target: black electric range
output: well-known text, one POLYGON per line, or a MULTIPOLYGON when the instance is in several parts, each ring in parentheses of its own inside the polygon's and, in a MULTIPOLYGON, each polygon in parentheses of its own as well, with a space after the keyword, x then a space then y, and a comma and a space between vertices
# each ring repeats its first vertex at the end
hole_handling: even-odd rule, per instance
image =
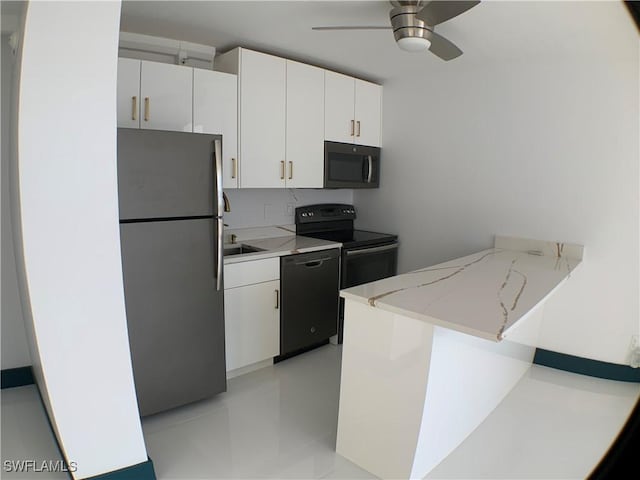
POLYGON ((354 205, 338 204, 315 204, 296 208, 295 215, 296 230, 297 234, 342 243, 344 248, 357 248, 387 244, 397 242, 397 235, 354 229, 354 221, 356 217, 356 211, 354 205))
MULTIPOLYGON (((397 275, 398 235, 354 229, 356 210, 353 205, 341 204, 316 204, 296 208, 295 214, 296 234, 342 243, 341 264, 341 276, 340 285, 342 289, 397 275)), ((344 306, 341 299, 340 306, 340 315, 338 333, 338 343, 342 343, 344 306)))

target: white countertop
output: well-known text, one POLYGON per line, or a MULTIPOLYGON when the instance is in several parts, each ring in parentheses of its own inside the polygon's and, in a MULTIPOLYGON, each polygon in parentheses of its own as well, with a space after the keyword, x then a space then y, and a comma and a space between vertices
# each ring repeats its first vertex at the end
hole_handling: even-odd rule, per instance
POLYGON ((496 247, 450 261, 422 269, 343 290, 340 296, 380 309, 417 319, 493 341, 501 341, 518 320, 522 319, 550 294, 566 279, 582 260, 582 247, 578 245, 500 237, 496 237, 496 247))
MULTIPOLYGON (((262 251, 229 256, 224 258, 224 265, 236 263, 263 259, 286 255, 311 252, 333 248, 340 248, 343 244, 334 242, 297 235, 293 232, 288 231, 285 227, 267 227, 271 230, 262 229, 262 232, 257 232, 261 238, 244 238, 248 235, 254 235, 258 229, 232 230, 231 231, 236 233, 238 237, 235 244, 239 245, 241 244, 263 249, 262 251)), ((229 243, 224 246, 229 247, 234 246, 234 244, 229 243)))

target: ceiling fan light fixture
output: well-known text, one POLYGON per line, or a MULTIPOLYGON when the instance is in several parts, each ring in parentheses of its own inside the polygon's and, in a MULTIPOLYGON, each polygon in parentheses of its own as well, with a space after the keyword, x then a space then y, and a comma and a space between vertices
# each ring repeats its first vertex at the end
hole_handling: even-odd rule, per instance
MULTIPOLYGON (((416 14, 419 10, 418 6, 419 2, 397 2, 399 5, 392 9, 389 15, 394 32, 394 36, 399 47, 403 50, 409 52, 421 52, 429 49, 431 45, 430 36, 432 32, 430 28, 422 21, 416 18, 416 14)), ((397 3, 391 2, 395 5, 397 3)))
POLYGON ((398 46, 403 50, 409 52, 419 52, 424 51, 430 49, 431 43, 427 38, 423 37, 404 37, 397 40, 398 46))

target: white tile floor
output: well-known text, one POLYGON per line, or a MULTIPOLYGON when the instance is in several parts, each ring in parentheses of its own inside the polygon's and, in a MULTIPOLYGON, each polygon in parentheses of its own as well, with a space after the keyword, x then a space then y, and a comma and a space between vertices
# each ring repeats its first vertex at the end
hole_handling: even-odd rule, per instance
MULTIPOLYGON (((207 401, 144 419, 143 426, 148 452, 153 461, 159 479, 273 478, 290 479, 328 478, 355 479, 375 477, 334 453, 339 389, 340 347, 329 345, 270 367, 230 380, 227 392, 207 401)), ((533 365, 528 373, 489 417, 466 441, 428 475, 427 479, 584 479, 600 459, 626 420, 640 393, 640 385, 592 378, 533 365)), ((24 458, 55 459, 59 456, 35 388, 31 386, 2 391, 2 460, 24 458)), ((29 478, 3 472, 2 478, 29 478)), ((63 475, 45 477, 41 474, 34 478, 67 478, 63 475)))

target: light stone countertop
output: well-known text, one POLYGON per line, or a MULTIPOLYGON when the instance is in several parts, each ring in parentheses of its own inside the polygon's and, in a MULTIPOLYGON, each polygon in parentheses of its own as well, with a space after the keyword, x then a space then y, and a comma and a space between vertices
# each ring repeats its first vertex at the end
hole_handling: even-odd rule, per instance
POLYGON ((229 230, 229 238, 232 232, 237 238, 235 244, 231 243, 225 243, 225 247, 232 247, 235 245, 246 245, 262 249, 263 251, 241 254, 229 256, 225 256, 224 263, 226 265, 287 255, 317 251, 342 247, 341 243, 295 235, 295 225, 292 232, 288 227, 266 227, 259 229, 229 230), (247 235, 259 237, 257 238, 246 238, 247 235))
POLYGON ((370 306, 497 342, 507 336, 510 329, 550 295, 567 278, 582 261, 583 247, 578 245, 503 237, 496 237, 496 247, 426 268, 343 290, 341 296, 370 306))

